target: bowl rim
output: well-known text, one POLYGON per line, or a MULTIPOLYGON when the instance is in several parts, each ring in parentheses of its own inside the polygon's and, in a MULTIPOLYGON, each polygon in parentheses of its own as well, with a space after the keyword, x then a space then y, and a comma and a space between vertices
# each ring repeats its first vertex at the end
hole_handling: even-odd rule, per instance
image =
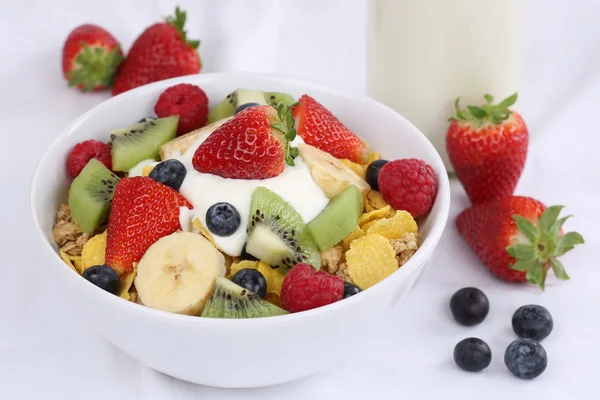
POLYGON ((235 319, 201 318, 197 316, 182 315, 154 309, 126 300, 102 290, 73 272, 63 261, 40 225, 40 220, 35 207, 35 200, 38 196, 38 188, 43 172, 41 167, 53 154, 56 148, 81 125, 85 124, 90 117, 116 102, 126 102, 153 90, 158 86, 170 86, 180 83, 189 83, 201 85, 205 81, 224 79, 267 80, 274 83, 281 82, 307 90, 313 88, 322 92, 327 92, 340 98, 347 98, 364 102, 411 127, 420 134, 425 146, 435 155, 438 171, 446 171, 440 155, 424 134, 402 115, 383 104, 365 95, 350 94, 314 81, 295 78, 280 74, 253 72, 216 72, 177 77, 148 84, 131 90, 105 100, 83 113, 69 124, 52 142, 38 162, 30 184, 30 209, 33 222, 39 238, 44 243, 44 247, 52 254, 53 263, 59 263, 63 270, 76 280, 75 284, 90 286, 90 296, 96 296, 98 301, 104 301, 127 312, 135 313, 140 312, 151 318, 159 318, 182 324, 205 324, 207 328, 217 328, 232 325, 244 324, 244 328, 286 323, 312 318, 327 312, 346 307, 369 296, 376 296, 388 286, 399 283, 401 277, 408 276, 420 267, 424 269, 428 259, 440 240, 446 226, 450 208, 450 188, 448 174, 438 172, 438 187, 435 201, 442 201, 440 214, 433 222, 430 232, 415 254, 399 269, 379 283, 349 298, 311 310, 272 317, 249 319, 235 319))

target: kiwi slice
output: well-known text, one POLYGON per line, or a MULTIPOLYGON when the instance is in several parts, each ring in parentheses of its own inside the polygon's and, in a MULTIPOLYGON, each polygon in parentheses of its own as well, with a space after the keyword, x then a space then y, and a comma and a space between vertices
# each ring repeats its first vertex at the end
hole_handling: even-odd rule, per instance
POLYGON ((209 112, 208 117, 207 124, 215 122, 219 120, 233 116, 239 106, 248 103, 267 104, 276 107, 281 101, 289 106, 295 103, 295 99, 291 96, 284 93, 276 92, 264 92, 260 90, 244 89, 238 89, 227 95, 225 99, 218 104, 209 112))
POLYGON ((237 285, 228 279, 221 277, 217 277, 213 293, 207 302, 201 315, 202 317, 215 318, 232 318, 236 319, 245 318, 257 318, 274 316, 288 314, 288 312, 264 300, 257 295, 250 291, 237 285))
POLYGON ((308 228, 296 210, 277 194, 264 187, 258 187, 253 193, 250 210, 249 221, 247 228, 248 236, 246 251, 253 256, 269 264, 273 268, 281 268, 285 274, 298 263, 306 263, 320 269, 320 254, 308 228))
POLYGON ((332 198, 323 211, 307 225, 320 251, 326 251, 332 247, 353 231, 357 224, 363 209, 363 199, 361 191, 355 185, 349 185, 347 188, 332 198))
POLYGON ((101 162, 96 159, 91 159, 86 165, 81 172, 73 181, 70 188, 68 202, 73 218, 83 233, 91 233, 101 224, 106 220, 110 207, 115 188, 120 178, 114 174, 101 162))
POLYGON ((128 128, 115 130, 111 132, 110 139, 113 171, 128 171, 144 159, 157 159, 161 145, 175 138, 179 116, 171 116, 166 118, 154 119, 147 119, 143 122, 136 123, 128 128))

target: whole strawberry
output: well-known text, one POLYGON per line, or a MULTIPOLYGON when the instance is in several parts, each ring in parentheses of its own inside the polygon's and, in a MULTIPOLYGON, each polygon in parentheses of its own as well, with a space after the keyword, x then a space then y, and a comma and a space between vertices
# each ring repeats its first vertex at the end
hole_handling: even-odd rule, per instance
POLYGON ((155 24, 146 29, 134 42, 125 61, 121 67, 112 90, 113 95, 115 95, 146 84, 174 77, 200 73, 201 64, 197 49, 200 41, 187 39, 184 29, 187 14, 176 7, 175 18, 170 17, 164 22, 155 24))
POLYGON ((314 99, 307 95, 303 95, 299 100, 297 105, 293 106, 293 116, 295 120, 297 133, 304 141, 304 142, 330 154, 337 158, 343 159, 347 159, 353 162, 361 164, 366 161, 367 153, 367 146, 351 131, 328 110, 314 99))
POLYGON ((464 110, 459 108, 459 98, 456 102, 456 114, 451 120, 446 139, 446 145, 449 157, 458 178, 464 187, 471 203, 475 204, 502 197, 512 195, 520 177, 525 164, 529 139, 528 131, 525 123, 518 113, 508 109, 517 101, 517 93, 496 105, 492 104, 493 98, 489 95, 485 96, 487 103, 481 107, 469 106, 464 110))
POLYGON ((576 245, 584 242, 583 237, 577 232, 562 233, 562 226, 569 217, 558 218, 563 206, 547 207, 537 200, 527 197, 509 196, 501 199, 474 205, 460 213, 455 222, 461 235, 487 268, 496 276, 506 281, 521 282, 527 281, 539 285, 543 291, 548 268, 551 268, 558 279, 565 280, 569 279, 562 264, 557 258, 570 250, 576 245))
POLYGON ((106 30, 96 25, 86 24, 78 27, 71 31, 64 44, 62 54, 62 68, 64 77, 70 85, 85 91, 94 91, 106 89, 112 85, 117 69, 123 60, 123 53, 117 40, 106 30))
POLYGON ((344 292, 344 282, 340 277, 331 275, 324 271, 318 271, 313 267, 309 265, 300 263, 289 271, 283 282, 281 292, 281 303, 283 308, 290 312, 298 312, 312 309, 333 303, 342 299, 344 292))
POLYGON ((198 148, 193 157, 193 166, 197 171, 234 179, 265 179, 277 176, 283 172, 286 164, 294 166, 294 159, 298 154, 298 148, 291 147, 290 143, 296 136, 291 110, 281 102, 276 110, 270 106, 265 105, 247 108, 237 114, 230 120, 215 130, 198 148))
POLYGON ((133 270, 133 263, 138 262, 149 247, 159 239, 173 233, 181 228, 179 216, 181 207, 185 206, 191 209, 192 207, 186 199, 173 189, 148 177, 133 177, 120 180, 115 189, 108 221, 106 253, 105 263, 114 269, 120 274, 133 270))

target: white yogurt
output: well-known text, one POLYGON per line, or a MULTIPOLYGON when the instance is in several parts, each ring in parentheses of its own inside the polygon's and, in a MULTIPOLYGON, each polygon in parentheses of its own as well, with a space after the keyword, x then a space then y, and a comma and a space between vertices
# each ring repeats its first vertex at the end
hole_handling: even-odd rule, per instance
POLYGON ((147 159, 141 161, 137 164, 131 169, 129 170, 128 175, 130 177, 142 176, 143 170, 144 167, 149 166, 156 166, 159 162, 153 159, 147 159))
MULTIPOLYGON (((247 239, 246 228, 248 222, 252 195, 255 189, 260 186, 266 187, 276 193, 288 202, 301 216, 305 222, 309 222, 323 210, 329 201, 321 189, 313 180, 308 167, 299 156, 295 160, 295 166, 286 165, 284 171, 276 177, 262 180, 247 180, 223 178, 215 175, 197 172, 193 167, 192 159, 197 147, 210 135, 203 135, 197 139, 183 155, 178 158, 185 166, 188 171, 179 192, 193 205, 195 214, 206 227, 206 211, 214 204, 218 202, 227 202, 233 205, 241 215, 241 226, 233 235, 226 237, 213 235, 216 245, 230 256, 239 256, 247 239)), ((181 215, 180 219, 189 219, 189 214, 181 215)), ((293 144, 301 143, 301 139, 297 137, 293 144)), ((188 226, 188 221, 182 221, 182 225, 188 226)))

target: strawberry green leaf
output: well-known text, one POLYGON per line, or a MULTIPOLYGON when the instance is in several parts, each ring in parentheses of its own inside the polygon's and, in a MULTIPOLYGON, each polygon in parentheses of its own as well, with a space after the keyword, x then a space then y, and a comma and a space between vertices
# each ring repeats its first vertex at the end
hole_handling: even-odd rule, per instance
POLYGON ((572 215, 568 215, 570 216, 563 217, 558 219, 552 226, 549 231, 549 234, 553 237, 557 237, 560 231, 560 230, 566 221, 568 219, 572 217, 572 215))
POLYGON ((576 245, 584 243, 584 239, 579 233, 575 232, 568 232, 560 238, 557 244, 555 252, 555 256, 560 256, 571 250, 576 245))
POLYGON ((531 243, 535 243, 539 239, 540 235, 538 228, 525 218, 519 215, 514 215, 513 217, 519 230, 531 243))
POLYGON ((541 232, 546 232, 550 230, 552 226, 556 222, 561 211, 564 206, 551 206, 546 209, 543 213, 539 222, 541 232))
POLYGON ((520 260, 529 260, 534 258, 536 254, 536 250, 535 247, 529 244, 514 244, 507 248, 509 255, 520 260))
POLYGON ((482 119, 489 115, 488 114, 483 108, 482 108, 474 106, 467 106, 467 108, 473 117, 477 118, 478 119, 482 119))
POLYGON ((526 279, 530 282, 537 285, 541 285, 541 284, 543 277, 543 271, 541 265, 537 264, 535 266, 527 270, 526 279))
POLYGON ((518 98, 518 93, 514 93, 514 94, 505 99, 497 105, 498 108, 507 109, 516 103, 516 102, 518 98))
POLYGON ((563 280, 569 280, 570 278, 567 274, 562 263, 562 262, 557 259, 552 259, 551 262, 552 269, 554 274, 558 279, 563 280))
POLYGON ((487 103, 490 104, 493 102, 493 96, 489 94, 485 94, 484 97, 487 103))
POLYGON ((529 270, 536 262, 535 260, 517 260, 510 268, 514 270, 520 271, 524 272, 529 270))

